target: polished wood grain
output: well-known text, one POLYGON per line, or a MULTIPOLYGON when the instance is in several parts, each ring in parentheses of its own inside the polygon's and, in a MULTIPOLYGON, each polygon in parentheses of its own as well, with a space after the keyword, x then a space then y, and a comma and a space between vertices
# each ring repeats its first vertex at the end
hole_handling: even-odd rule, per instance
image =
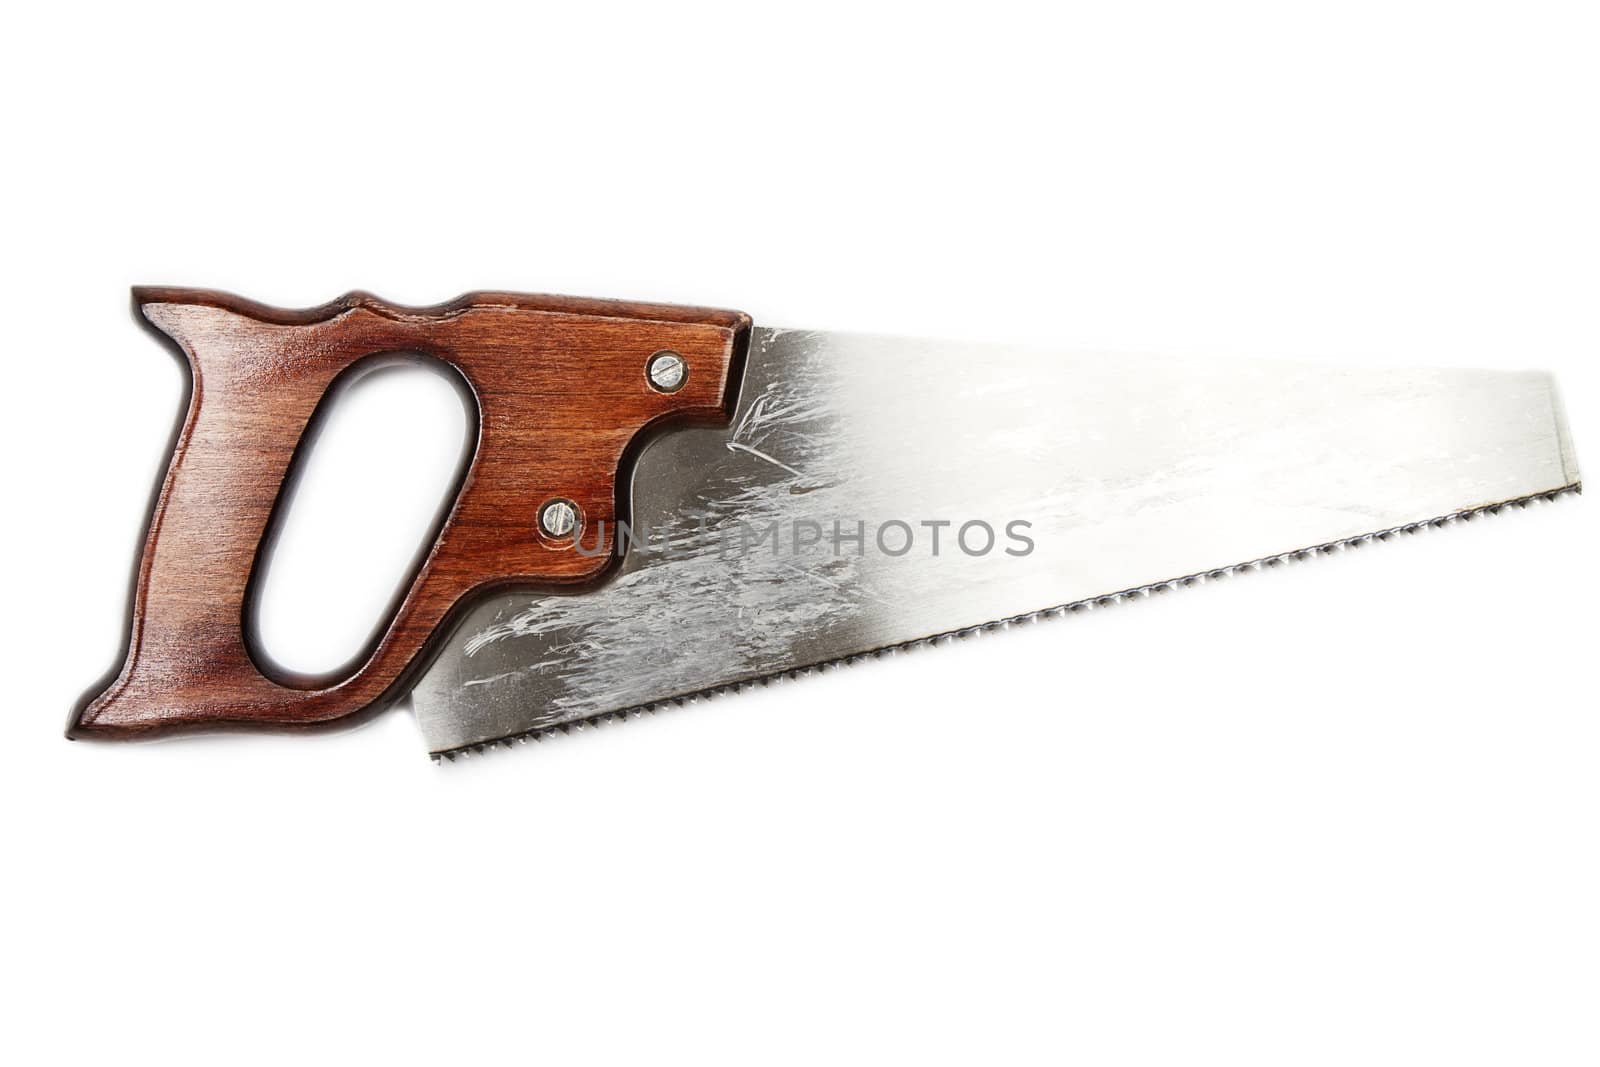
POLYGON ((476 293, 439 307, 406 309, 358 292, 311 311, 284 311, 208 290, 136 289, 135 304, 150 325, 178 346, 192 374, 187 414, 155 504, 135 580, 125 660, 115 678, 85 699, 73 718, 72 735, 127 736, 230 727, 294 727, 330 723, 376 709, 407 691, 436 635, 473 594, 509 587, 568 587, 597 580, 612 563, 622 470, 644 434, 675 422, 726 423, 732 410, 750 320, 738 312, 499 293, 476 293), (401 352, 436 358, 459 373, 477 419, 477 435, 454 501, 393 612, 362 660, 336 678, 308 678, 277 669, 255 653, 244 623, 267 536, 283 503, 285 479, 328 405, 323 399, 354 375, 401 352), (541 503, 556 496, 572 500, 581 512, 583 553, 574 538, 546 537, 536 521, 541 503), (665 349, 682 354, 690 369, 683 388, 666 394, 651 387, 644 370, 652 354, 665 349))

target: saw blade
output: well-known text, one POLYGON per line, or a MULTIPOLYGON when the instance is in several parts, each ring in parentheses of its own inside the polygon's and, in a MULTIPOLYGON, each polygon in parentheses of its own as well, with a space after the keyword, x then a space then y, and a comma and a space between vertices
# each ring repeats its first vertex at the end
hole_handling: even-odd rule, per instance
POLYGON ((626 555, 604 586, 575 593, 500 595, 466 614, 412 695, 429 750, 440 756, 872 653, 1215 576, 1244 565, 1312 552, 1580 487, 1577 463, 1554 383, 1545 373, 1329 367, 1270 361, 1089 354, 786 330, 756 330, 731 427, 672 432, 643 449, 634 470, 626 555))

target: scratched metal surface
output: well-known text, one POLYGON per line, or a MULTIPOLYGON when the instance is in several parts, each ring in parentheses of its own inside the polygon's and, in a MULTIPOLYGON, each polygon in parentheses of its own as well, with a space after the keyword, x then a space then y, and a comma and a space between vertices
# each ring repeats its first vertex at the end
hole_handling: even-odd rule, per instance
MULTIPOLYGON (((608 586, 578 595, 505 595, 483 603, 464 620, 413 695, 429 750, 440 753, 875 650, 1576 485, 1578 468, 1552 381, 1545 373, 1328 368, 1290 363, 1082 354, 795 331, 757 330, 732 429, 671 432, 642 453, 633 479, 633 526, 653 530, 646 549, 631 551, 608 586), (970 555, 953 542, 958 526, 977 519, 992 525, 998 541, 988 554, 970 555), (874 533, 892 519, 913 527, 914 547, 899 557, 879 552, 874 533), (866 526, 864 551, 831 537, 836 520, 842 535, 866 526), (1005 532, 1016 519, 1029 522, 1030 553, 1005 532), (766 540, 740 551, 774 522, 781 524, 778 551, 766 540), (942 520, 939 553, 932 552, 930 522, 942 520)), ((890 526, 884 544, 898 551, 903 531, 890 526)), ((986 538, 974 526, 967 547, 978 550, 986 538)))

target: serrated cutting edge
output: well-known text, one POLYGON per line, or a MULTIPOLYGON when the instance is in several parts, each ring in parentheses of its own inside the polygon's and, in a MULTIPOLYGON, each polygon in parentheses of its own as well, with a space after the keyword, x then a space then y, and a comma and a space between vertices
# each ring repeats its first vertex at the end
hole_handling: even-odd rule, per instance
POLYGON ((727 694, 733 694, 858 663, 966 639, 1019 626, 1130 602, 1235 575, 1305 560, 1430 529, 1439 529, 1539 503, 1549 503, 1565 496, 1582 494, 1582 482, 1574 482, 1561 488, 1479 506, 1397 526, 1092 597, 906 641, 671 697, 495 738, 430 754, 435 763, 448 762, 497 749, 509 749, 556 734, 568 734, 604 724, 623 722, 727 694))

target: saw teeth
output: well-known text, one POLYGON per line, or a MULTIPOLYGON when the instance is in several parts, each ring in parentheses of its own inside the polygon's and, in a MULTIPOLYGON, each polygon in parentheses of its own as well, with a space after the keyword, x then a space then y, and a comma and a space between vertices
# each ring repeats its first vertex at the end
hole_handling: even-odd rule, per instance
POLYGON ((540 742, 556 731, 565 734, 607 721, 622 722, 658 712, 669 704, 678 707, 759 686, 766 687, 814 673, 822 673, 842 665, 853 666, 868 658, 883 659, 924 647, 932 647, 1041 620, 1062 617, 1224 578, 1233 575, 1357 548, 1374 541, 1390 541, 1396 533, 1414 534, 1426 529, 1442 529, 1486 515, 1499 515, 1510 507, 1525 509, 1534 503, 1549 504, 1568 494, 1582 494, 1582 483, 1575 483, 1558 489, 1407 524, 1174 579, 1153 582, 1137 588, 1041 609, 1015 616, 752 679, 748 679, 628 708, 605 712, 429 754, 435 764, 486 752, 493 747, 512 748, 516 743, 540 742))

